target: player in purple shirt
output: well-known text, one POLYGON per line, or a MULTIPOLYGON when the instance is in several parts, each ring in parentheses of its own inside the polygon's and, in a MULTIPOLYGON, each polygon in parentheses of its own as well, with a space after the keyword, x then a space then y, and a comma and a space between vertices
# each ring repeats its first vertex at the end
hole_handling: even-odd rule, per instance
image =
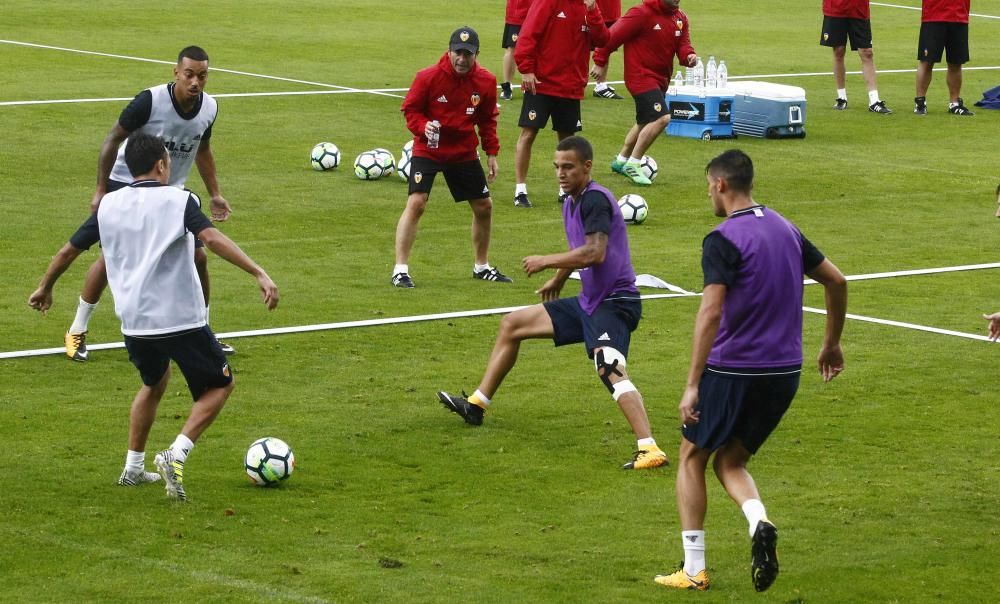
POLYGON ((496 342, 478 389, 470 396, 439 392, 438 397, 445 407, 461 416, 468 424, 481 425, 485 412, 502 381, 515 364, 521 342, 526 339, 551 338, 557 346, 584 342, 589 357, 594 360, 596 372, 622 410, 637 439, 637 451, 623 469, 655 468, 668 462, 653 438, 641 395, 631 381, 625 369, 631 335, 641 318, 641 304, 631 263, 625 224, 613 193, 591 180, 593 153, 590 143, 581 137, 571 135, 558 143, 554 164, 560 185, 569 196, 563 206, 565 229, 570 251, 523 258, 523 268, 529 276, 550 268, 559 270, 536 291, 544 301, 511 313, 502 318, 496 342), (582 289, 577 297, 558 298, 563 287, 573 270, 580 270, 582 289))
POLYGON ((753 166, 749 156, 738 150, 730 150, 713 159, 706 168, 709 195, 716 215, 727 219, 703 240, 704 291, 694 330, 692 357, 686 388, 679 405, 683 438, 680 447, 676 488, 685 557, 684 566, 672 574, 657 576, 655 582, 672 588, 706 590, 709 584, 705 560, 706 467, 714 453, 714 472, 732 499, 740 505, 750 525, 752 581, 757 592, 768 589, 778 575, 777 530, 768 519, 747 463, 776 427, 797 391, 802 361, 802 275, 807 274, 825 287, 827 316, 825 335, 818 359, 819 372, 827 382, 844 370, 840 339, 846 313, 847 289, 845 277, 786 218, 752 200, 753 166))

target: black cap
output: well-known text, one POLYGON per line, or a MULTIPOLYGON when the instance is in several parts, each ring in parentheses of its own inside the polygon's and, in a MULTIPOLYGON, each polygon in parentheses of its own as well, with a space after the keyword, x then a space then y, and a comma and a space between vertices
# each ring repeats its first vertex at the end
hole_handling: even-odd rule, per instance
POLYGON ((474 54, 479 51, 479 37, 475 30, 469 27, 463 27, 454 31, 450 38, 449 47, 449 51, 466 50, 474 54))

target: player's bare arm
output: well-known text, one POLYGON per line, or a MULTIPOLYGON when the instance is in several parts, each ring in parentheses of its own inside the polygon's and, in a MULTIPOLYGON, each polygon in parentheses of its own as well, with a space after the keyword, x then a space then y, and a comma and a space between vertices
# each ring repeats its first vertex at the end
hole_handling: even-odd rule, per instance
POLYGON ((218 184, 214 156, 210 144, 210 140, 203 140, 200 145, 195 160, 196 165, 210 197, 211 217, 213 221, 226 221, 233 212, 228 202, 222 195, 218 184))
POLYGON ((107 135, 103 143, 99 154, 97 170, 97 179, 94 194, 90 203, 90 209, 92 213, 96 212, 103 197, 107 191, 107 182, 117 157, 118 149, 124 140, 128 137, 129 133, 120 123, 116 122, 107 135))
POLYGON ((604 261, 607 249, 607 234, 602 232, 587 233, 584 245, 565 252, 541 256, 529 256, 523 259, 522 264, 525 271, 529 276, 550 268, 568 269, 573 270, 600 264, 604 261))
POLYGON ((56 282, 60 277, 83 251, 67 242, 53 258, 37 288, 29 297, 28 301, 29 307, 44 313, 51 307, 53 300, 53 289, 56 282))
POLYGON ((844 370, 844 359, 840 344, 840 339, 845 321, 847 304, 847 282, 845 277, 833 263, 825 259, 821 264, 807 275, 823 285, 825 290, 827 317, 826 329, 823 342, 818 359, 818 368, 825 382, 832 380, 844 370))
POLYGON ((704 288, 701 302, 696 319, 692 345, 691 360, 685 390, 679 404, 679 416, 682 424, 692 424, 699 422, 699 414, 695 409, 699 395, 699 385, 707 360, 720 325, 723 305, 727 291, 724 284, 710 284, 704 288))
POLYGON ((263 269, 252 260, 238 245, 216 228, 208 228, 199 232, 197 236, 210 250, 229 262, 255 277, 262 294, 263 300, 268 309, 273 310, 279 303, 279 293, 278 288, 263 269))

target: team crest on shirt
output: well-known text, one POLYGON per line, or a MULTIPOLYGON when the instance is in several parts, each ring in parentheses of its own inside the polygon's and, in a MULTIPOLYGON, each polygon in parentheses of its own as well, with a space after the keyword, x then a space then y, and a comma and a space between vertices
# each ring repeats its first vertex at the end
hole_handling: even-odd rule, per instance
POLYGON ((683 29, 684 22, 682 20, 678 19, 676 22, 678 30, 679 29, 683 29))
POLYGON ((537 115, 536 111, 531 109, 528 113, 528 117, 530 121, 534 121, 536 119, 537 115))
POLYGON ((419 184, 422 180, 422 173, 420 172, 415 172, 413 175, 414 183, 419 184))
POLYGON ((473 106, 473 107, 478 106, 481 100, 481 96, 478 92, 474 92, 471 96, 471 102, 473 106))
POLYGON ((656 112, 658 113, 661 111, 662 107, 661 103, 657 102, 658 103, 655 103, 653 107, 656 112))

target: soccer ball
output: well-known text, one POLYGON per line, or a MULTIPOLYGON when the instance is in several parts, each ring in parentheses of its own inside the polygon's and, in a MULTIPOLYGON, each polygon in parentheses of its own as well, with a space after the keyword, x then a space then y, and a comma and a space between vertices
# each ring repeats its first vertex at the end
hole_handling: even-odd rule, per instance
POLYGON ((404 182, 408 182, 409 179, 412 156, 413 141, 411 138, 403 147, 397 167, 396 173, 404 182))
POLYGON ((645 176, 652 181, 655 180, 658 173, 658 166, 656 161, 652 157, 645 155, 641 158, 640 165, 640 169, 645 176))
POLYGON ((380 158, 383 168, 383 176, 390 176, 396 169, 395 158, 391 152, 383 148, 377 148, 372 151, 380 158))
POLYGON ((646 220, 648 213, 648 205, 644 198, 636 194, 627 194, 618 201, 619 208, 626 223, 631 224, 641 224, 646 220))
POLYGON ((374 151, 366 151, 357 156, 354 163, 354 170, 355 174, 359 179, 366 180, 376 180, 384 175, 385 171, 385 157, 378 154, 374 151))
POLYGON ((335 144, 328 142, 321 142, 314 146, 310 155, 311 165, 314 170, 321 171, 329 170, 339 166, 341 159, 341 154, 339 149, 335 144))
POLYGON ((271 437, 266 437, 257 440, 250 445, 245 457, 245 471, 252 482, 259 486, 271 486, 289 478, 295 467, 295 457, 291 448, 282 440, 271 437))

